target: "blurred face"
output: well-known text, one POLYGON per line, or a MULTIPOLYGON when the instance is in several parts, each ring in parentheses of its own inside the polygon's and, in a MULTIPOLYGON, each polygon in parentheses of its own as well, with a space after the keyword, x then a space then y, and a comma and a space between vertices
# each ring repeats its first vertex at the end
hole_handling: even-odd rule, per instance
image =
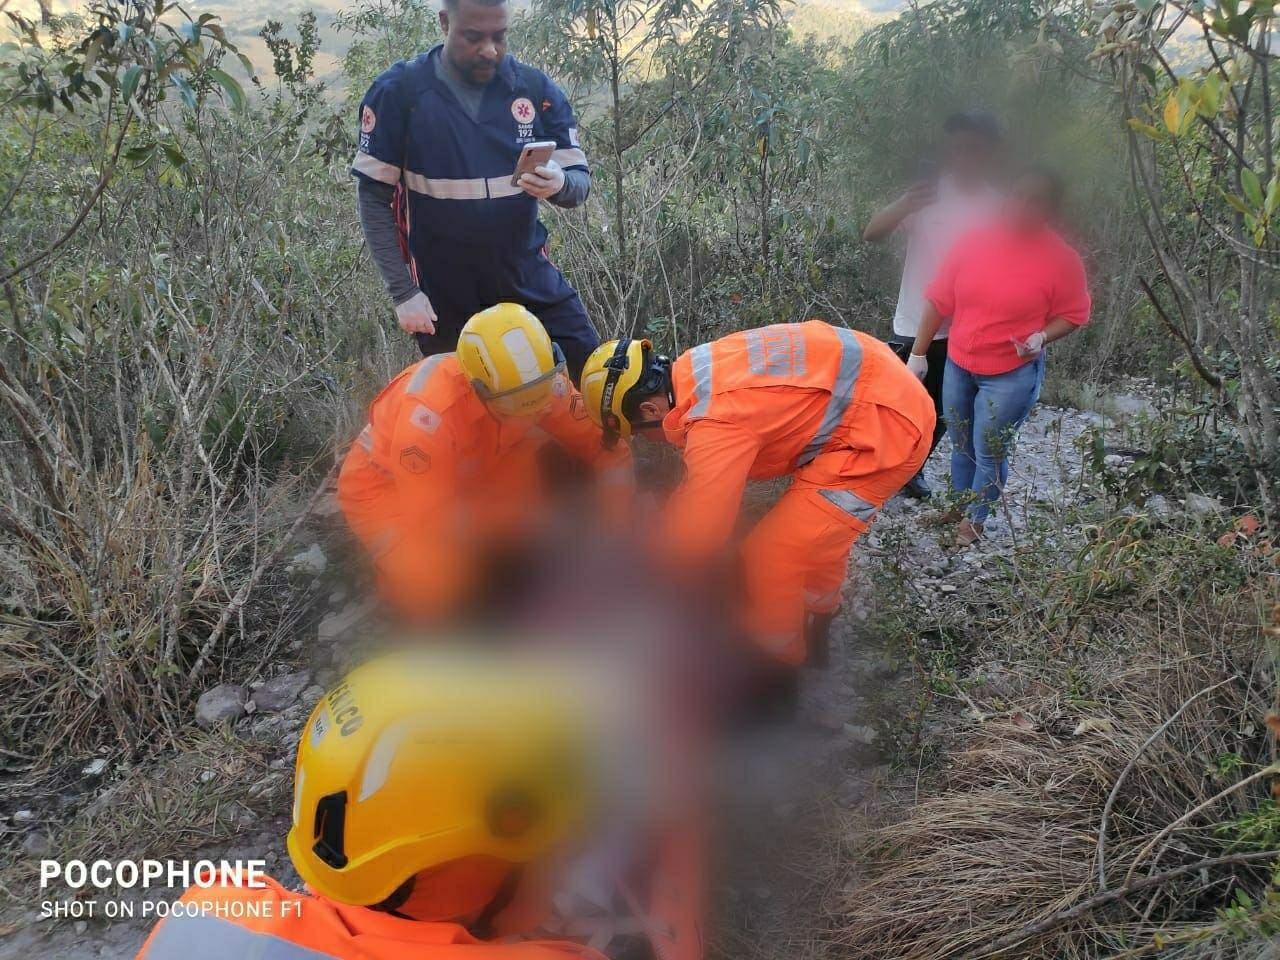
POLYGON ((1057 214, 1054 185, 1044 175, 1032 173, 1020 177, 1015 183, 1008 199, 1007 216, 1014 225, 1022 229, 1031 230, 1040 228, 1053 222, 1057 214))
POLYGON ((946 166, 949 172, 962 181, 971 181, 989 177, 994 170, 998 146, 988 138, 974 131, 961 130, 947 135, 945 144, 946 148, 946 166))
POLYGON ((441 27, 445 37, 443 53, 452 69, 470 84, 483 85, 492 80, 506 53, 509 13, 507 3, 485 4, 475 0, 457 0, 456 10, 446 6, 439 13, 441 27))
POLYGON ((570 387, 567 377, 561 373, 553 377, 512 392, 486 400, 486 409, 508 430, 520 434, 532 429, 557 396, 564 396, 569 393, 570 387))

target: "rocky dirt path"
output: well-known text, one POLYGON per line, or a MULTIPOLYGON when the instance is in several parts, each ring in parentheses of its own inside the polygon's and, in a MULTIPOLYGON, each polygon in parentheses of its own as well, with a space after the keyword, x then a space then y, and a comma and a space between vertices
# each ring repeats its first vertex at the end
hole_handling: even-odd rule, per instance
MULTIPOLYGON (((1005 498, 1006 510, 989 527, 990 539, 963 552, 951 545, 949 531, 937 522, 938 507, 898 498, 888 503, 855 556, 845 608, 834 624, 831 669, 811 677, 805 692, 801 728, 764 734, 730 748, 723 781, 735 809, 727 821, 732 847, 716 900, 731 923, 712 937, 714 953, 738 957, 814 957, 836 938, 829 917, 829 904, 857 885, 857 863, 851 863, 843 844, 860 822, 878 822, 911 801, 921 776, 900 748, 903 720, 912 708, 915 681, 899 650, 874 630, 887 600, 877 595, 875 569, 892 557, 909 581, 909 601, 925 607, 956 602, 970 579, 995 576, 993 557, 1008 551, 1032 517, 1058 515, 1075 501, 1081 488, 1082 454, 1078 439, 1104 421, 1099 415, 1040 406, 1024 428, 1005 498)), ((268 773, 245 789, 263 815, 247 810, 239 841, 201 849, 207 859, 266 859, 268 872, 287 882, 297 882, 284 849, 293 745, 310 708, 334 675, 331 638, 306 667, 280 665, 283 704, 237 721, 236 733, 268 744, 268 773)), ((38 955, 70 960, 127 960, 135 955, 151 922, 39 918, 39 891, 8 891, 20 905, 0 919, 0 960, 38 955)), ((945 442, 926 472, 940 491, 948 468, 945 442)), ((152 899, 176 897, 176 891, 158 890, 152 899)), ((39 857, 39 844, 24 839, 32 856, 39 857)))

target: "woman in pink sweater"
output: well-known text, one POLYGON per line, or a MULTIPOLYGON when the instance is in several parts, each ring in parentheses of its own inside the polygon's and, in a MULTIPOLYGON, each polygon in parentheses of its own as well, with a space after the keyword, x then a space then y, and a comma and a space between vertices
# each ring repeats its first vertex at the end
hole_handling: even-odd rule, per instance
POLYGON ((951 478, 953 492, 970 500, 957 537, 966 546, 980 537, 992 503, 999 497, 1008 474, 1008 456, 1016 435, 1037 400, 1044 375, 1044 346, 1075 331, 1089 320, 1090 300, 1082 258, 1052 227, 1061 207, 1063 187, 1056 173, 1036 167, 1019 178, 1004 213, 993 222, 972 231, 958 240, 926 292, 926 307, 908 365, 920 377, 927 368, 926 349, 945 318, 952 320, 943 390, 943 404, 952 445, 951 478))

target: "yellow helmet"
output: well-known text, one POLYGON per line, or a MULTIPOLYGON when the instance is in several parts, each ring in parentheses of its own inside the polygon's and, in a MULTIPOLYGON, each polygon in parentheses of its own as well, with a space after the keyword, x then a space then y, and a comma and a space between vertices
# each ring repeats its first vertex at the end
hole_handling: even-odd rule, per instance
MULTIPOLYGON (((639 385, 656 393, 664 386, 664 381, 655 380, 654 374, 668 379, 669 360, 655 355, 650 340, 625 338, 604 343, 595 349, 585 362, 581 380, 581 393, 588 416, 603 430, 605 446, 611 446, 620 438, 628 438, 639 424, 633 424, 624 410, 628 392, 639 385)), ((665 381, 665 389, 670 393, 669 379, 665 381)))
POLYGON ((511 416, 525 416, 538 413, 550 403, 553 396, 565 394, 569 388, 564 376, 565 359, 558 345, 554 344, 537 318, 522 306, 512 303, 501 303, 473 315, 461 329, 456 354, 460 365, 481 398, 496 412, 511 416))
POLYGON ((564 839, 585 814, 589 794, 581 697, 557 670, 511 658, 443 649, 390 655, 353 670, 320 700, 303 732, 296 763, 292 826, 287 847, 298 873, 316 892, 340 902, 362 906, 381 903, 418 872, 477 855, 515 864, 530 862, 564 839))

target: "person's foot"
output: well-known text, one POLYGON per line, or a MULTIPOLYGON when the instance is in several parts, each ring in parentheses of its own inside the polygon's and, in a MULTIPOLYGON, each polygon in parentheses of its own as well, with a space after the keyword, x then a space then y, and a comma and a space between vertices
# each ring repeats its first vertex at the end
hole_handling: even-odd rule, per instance
POLYGON ((923 469, 919 472, 906 483, 902 489, 903 495, 915 499, 930 499, 934 492, 924 476, 923 469))
POLYGON ((839 610, 826 613, 809 613, 806 624, 806 634, 807 654, 806 665, 817 670, 827 670, 830 665, 830 627, 839 610))
POLYGON ((940 523, 948 524, 959 524, 964 518, 963 511, 956 509, 943 511, 939 516, 940 523))
POLYGON ((957 532, 957 543, 962 547, 966 547, 971 545, 983 537, 984 524, 980 523, 975 523, 967 519, 965 519, 960 522, 957 532))

